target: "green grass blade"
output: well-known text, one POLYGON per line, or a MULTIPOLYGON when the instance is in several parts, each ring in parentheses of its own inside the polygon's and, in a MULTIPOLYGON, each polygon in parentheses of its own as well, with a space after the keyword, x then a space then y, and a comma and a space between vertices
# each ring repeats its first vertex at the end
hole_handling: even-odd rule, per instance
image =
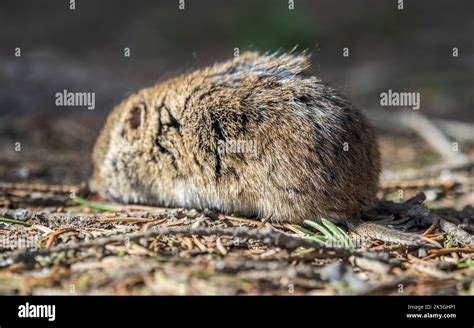
POLYGON ((456 266, 461 269, 464 268, 474 269, 474 261, 469 258, 463 262, 460 263, 456 266))
POLYGON ((294 250, 291 254, 292 256, 297 255, 301 255, 311 253, 315 251, 315 248, 310 248, 298 247, 298 248, 294 250))
POLYGON ((300 232, 306 235, 313 235, 315 234, 311 231, 307 229, 305 229, 305 228, 295 224, 291 225, 291 226, 300 232))
POLYGON ((313 221, 308 220, 304 220, 304 224, 313 228, 319 231, 328 239, 333 239, 334 237, 331 233, 331 232, 321 225, 313 221))
POLYGON ((325 227, 333 233, 336 239, 340 241, 346 248, 350 248, 352 243, 352 242, 349 236, 340 228, 330 221, 326 219, 323 218, 322 221, 325 227))
POLYGON ((109 205, 93 202, 87 200, 76 196, 72 199, 75 203, 88 207, 92 209, 106 211, 113 211, 117 209, 118 208, 110 205, 109 205))
POLYGON ((13 224, 19 224, 27 227, 31 227, 32 225, 26 222, 18 220, 8 218, 0 217, 0 222, 8 223, 13 224))
POLYGON ((355 248, 354 244, 352 240, 348 234, 343 230, 339 227, 337 225, 337 228, 340 232, 343 236, 344 235, 347 241, 347 247, 352 248, 352 249, 355 248))

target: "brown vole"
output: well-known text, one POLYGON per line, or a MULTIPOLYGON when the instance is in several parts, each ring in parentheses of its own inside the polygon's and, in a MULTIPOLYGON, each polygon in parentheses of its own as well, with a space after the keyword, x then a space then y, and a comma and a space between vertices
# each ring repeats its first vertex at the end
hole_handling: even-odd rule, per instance
POLYGON ((375 198, 380 168, 380 158, 377 143, 372 130, 363 115, 333 89, 325 85, 317 78, 303 73, 311 66, 307 55, 279 54, 263 55, 253 52, 247 52, 233 59, 184 75, 136 92, 116 107, 110 115, 97 140, 93 153, 94 172, 90 184, 91 189, 106 198, 132 203, 201 209, 208 208, 230 213, 267 218, 277 221, 300 222, 305 219, 317 220, 322 217, 345 219, 371 206, 375 198))

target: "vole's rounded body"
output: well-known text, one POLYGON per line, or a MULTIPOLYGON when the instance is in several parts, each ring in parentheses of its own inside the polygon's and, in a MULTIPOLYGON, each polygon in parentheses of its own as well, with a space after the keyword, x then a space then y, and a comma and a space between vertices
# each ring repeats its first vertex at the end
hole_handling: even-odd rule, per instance
POLYGON ((344 219, 370 206, 375 198, 380 168, 378 147, 372 129, 358 110, 315 77, 304 75, 304 71, 309 67, 309 59, 303 55, 280 54, 262 56, 256 53, 244 53, 235 59, 193 72, 137 92, 117 106, 110 115, 96 143, 93 154, 94 173, 89 185, 103 197, 131 203, 202 209, 207 208, 243 215, 270 218, 275 221, 298 222, 305 219, 317 220, 322 217, 344 219))

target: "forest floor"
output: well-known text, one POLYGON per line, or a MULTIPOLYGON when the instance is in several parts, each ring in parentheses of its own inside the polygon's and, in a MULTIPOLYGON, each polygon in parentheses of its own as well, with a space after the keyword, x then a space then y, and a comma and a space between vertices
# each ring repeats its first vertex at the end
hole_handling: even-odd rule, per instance
MULTIPOLYGON (((423 242, 416 245, 391 244, 361 236, 344 225, 336 226, 326 221, 319 226, 306 222, 299 225, 278 224, 214 212, 107 203, 86 191, 91 134, 76 124, 57 121, 55 126, 45 124, 38 133, 23 141, 24 150, 11 151, 19 126, 2 129, 0 143, 4 150, 0 159, 0 274, 0 294, 184 294, 188 295, 217 294, 318 294, 474 295, 474 181, 471 163, 462 167, 442 169, 425 174, 425 168, 440 161, 423 142, 415 137, 379 134, 385 172, 391 172, 391 180, 382 179, 376 218, 389 227, 418 235, 423 242), (406 172, 407 167, 415 172, 416 177, 396 179, 397 172, 406 172), (54 133, 61 133, 61 139, 54 138, 54 133), (68 133, 76 137, 68 139, 68 133)), ((466 152, 472 159, 473 150, 467 147, 466 152)))

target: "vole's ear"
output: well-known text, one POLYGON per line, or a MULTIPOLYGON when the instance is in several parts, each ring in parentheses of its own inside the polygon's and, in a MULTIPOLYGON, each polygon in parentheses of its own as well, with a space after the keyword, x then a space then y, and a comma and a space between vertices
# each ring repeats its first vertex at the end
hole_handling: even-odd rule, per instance
POLYGON ((141 131, 145 125, 147 116, 147 107, 145 103, 139 102, 140 103, 133 104, 131 108, 125 112, 125 117, 124 124, 122 132, 122 136, 126 138, 130 142, 140 137, 141 131))

